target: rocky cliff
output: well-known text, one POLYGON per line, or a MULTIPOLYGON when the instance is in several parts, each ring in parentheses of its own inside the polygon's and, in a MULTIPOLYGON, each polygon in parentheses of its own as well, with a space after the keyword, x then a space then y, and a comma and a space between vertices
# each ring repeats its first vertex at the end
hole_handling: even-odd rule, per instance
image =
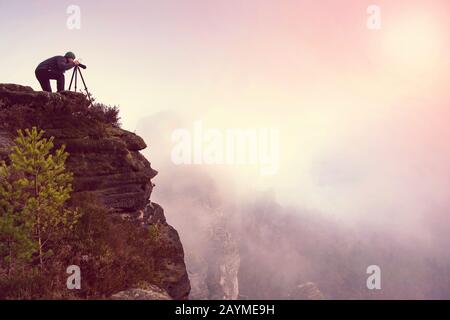
POLYGON ((31 88, 12 84, 0 84, 0 160, 5 160, 13 143, 14 135, 17 129, 29 128, 34 125, 45 131, 47 136, 53 136, 57 147, 64 144, 70 155, 66 164, 68 169, 74 173, 74 193, 87 192, 95 193, 112 215, 118 215, 125 219, 131 219, 139 222, 144 227, 158 224, 158 228, 165 252, 159 252, 156 267, 161 280, 160 285, 173 299, 185 299, 189 296, 190 286, 185 264, 183 248, 176 230, 166 222, 163 210, 159 205, 150 201, 153 185, 151 180, 157 173, 146 158, 139 152, 147 147, 142 138, 133 133, 122 129, 107 118, 114 116, 113 112, 106 110, 100 105, 91 108, 83 94, 71 92, 54 93, 36 92, 31 88))

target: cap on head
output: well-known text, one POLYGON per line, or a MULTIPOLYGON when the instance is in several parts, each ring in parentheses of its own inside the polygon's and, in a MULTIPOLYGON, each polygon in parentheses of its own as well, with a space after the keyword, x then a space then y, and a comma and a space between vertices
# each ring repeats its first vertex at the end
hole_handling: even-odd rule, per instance
POLYGON ((75 59, 76 57, 74 53, 69 51, 69 53, 68 51, 65 55, 66 58, 70 58, 75 59))

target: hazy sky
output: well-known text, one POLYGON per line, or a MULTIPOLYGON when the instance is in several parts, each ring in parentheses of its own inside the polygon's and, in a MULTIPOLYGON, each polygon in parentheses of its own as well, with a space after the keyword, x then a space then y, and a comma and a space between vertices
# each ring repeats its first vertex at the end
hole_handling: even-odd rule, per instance
MULTIPOLYGON (((46 58, 72 49, 88 67, 84 73, 89 88, 97 99, 107 104, 120 105, 123 127, 132 131, 142 118, 170 109, 191 120, 201 119, 212 127, 266 127, 279 129, 281 133, 281 160, 279 174, 261 182, 261 186, 272 186, 284 203, 294 203, 322 210, 338 216, 384 216, 390 219, 411 214, 419 218, 439 208, 448 208, 450 172, 448 165, 450 158, 448 119, 450 114, 449 77, 450 2, 446 0, 419 1, 351 0, 267 1, 263 0, 65 1, 0 1, 0 81, 23 84, 39 89, 34 73, 35 66, 46 58), (66 8, 73 4, 81 7, 81 30, 68 30, 66 8), (381 10, 381 30, 367 29, 367 6, 377 4, 381 10)), ((248 178, 240 169, 234 175, 248 178)))

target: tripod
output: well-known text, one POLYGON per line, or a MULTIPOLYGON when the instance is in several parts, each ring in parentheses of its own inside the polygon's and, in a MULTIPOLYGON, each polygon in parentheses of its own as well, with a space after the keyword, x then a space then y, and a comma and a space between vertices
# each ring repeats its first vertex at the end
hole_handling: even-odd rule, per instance
POLYGON ((74 83, 74 89, 75 93, 77 90, 77 86, 78 74, 80 75, 85 90, 91 106, 92 105, 93 105, 88 89, 84 80, 84 78, 80 69, 80 67, 84 69, 86 69, 86 66, 80 64, 78 67, 78 65, 74 67, 74 71, 73 72, 68 90, 71 91, 73 80, 75 80, 74 83))

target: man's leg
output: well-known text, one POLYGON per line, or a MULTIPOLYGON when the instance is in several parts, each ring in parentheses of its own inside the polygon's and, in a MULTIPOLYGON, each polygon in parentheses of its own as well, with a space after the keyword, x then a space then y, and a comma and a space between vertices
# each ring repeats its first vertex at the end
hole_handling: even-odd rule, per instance
POLYGON ((65 77, 63 73, 51 72, 50 73, 50 79, 53 79, 57 81, 57 92, 64 91, 65 83, 65 77))
POLYGON ((50 92, 52 92, 50 83, 50 79, 49 74, 47 70, 37 70, 35 73, 36 77, 40 84, 43 91, 50 92))
POLYGON ((60 75, 57 80, 57 90, 58 92, 66 90, 65 89, 65 78, 64 74, 60 74, 60 75))

